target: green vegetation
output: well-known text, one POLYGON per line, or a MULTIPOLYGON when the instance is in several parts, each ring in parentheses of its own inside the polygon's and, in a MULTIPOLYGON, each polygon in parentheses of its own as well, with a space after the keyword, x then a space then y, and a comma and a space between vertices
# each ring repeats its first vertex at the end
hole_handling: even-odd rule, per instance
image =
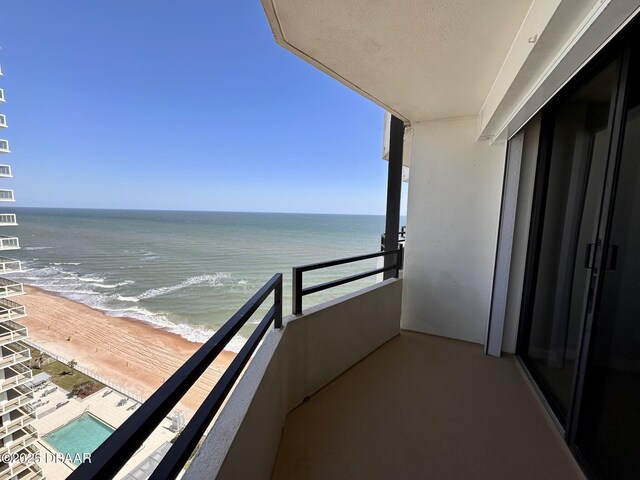
POLYGON ((87 395, 95 392, 105 387, 105 385, 90 377, 76 370, 75 367, 78 363, 73 360, 69 363, 74 365, 65 364, 37 351, 32 349, 32 357, 38 356, 38 362, 31 366, 34 375, 45 372, 51 375, 51 381, 56 385, 69 392, 74 392, 80 386, 85 386, 81 390, 87 395), (88 391, 85 387, 91 383, 92 388, 88 391))

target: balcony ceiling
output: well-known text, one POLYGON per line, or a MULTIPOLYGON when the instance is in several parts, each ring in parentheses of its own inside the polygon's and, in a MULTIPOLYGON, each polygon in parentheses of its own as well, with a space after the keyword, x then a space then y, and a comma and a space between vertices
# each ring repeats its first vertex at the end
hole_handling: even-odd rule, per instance
POLYGON ((411 122, 475 115, 479 113, 532 2, 528 0, 312 0, 262 0, 266 14, 279 44, 395 114, 411 122))

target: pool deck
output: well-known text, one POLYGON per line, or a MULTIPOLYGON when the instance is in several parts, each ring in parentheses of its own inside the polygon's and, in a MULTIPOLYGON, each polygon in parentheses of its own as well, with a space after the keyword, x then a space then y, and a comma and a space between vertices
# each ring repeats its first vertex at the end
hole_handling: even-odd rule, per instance
MULTIPOLYGON (((51 480, 66 479, 73 469, 71 462, 55 462, 52 456, 58 452, 42 438, 46 435, 86 412, 90 413, 114 429, 120 426, 134 411, 127 409, 137 402, 129 398, 124 406, 118 406, 119 401, 128 397, 114 390, 107 396, 102 395, 111 389, 105 388, 82 400, 67 397, 67 392, 59 388, 53 393, 47 396, 43 396, 44 392, 53 389, 53 384, 35 393, 35 399, 49 402, 39 407, 37 411, 37 419, 34 424, 41 438, 37 442, 42 458, 40 465, 46 478, 51 480), (56 404, 69 400, 67 404, 56 409, 56 404)), ((176 434, 168 429, 172 422, 166 418, 157 429, 152 433, 144 444, 131 458, 115 478, 119 479, 126 475, 164 443, 170 441, 176 434)))

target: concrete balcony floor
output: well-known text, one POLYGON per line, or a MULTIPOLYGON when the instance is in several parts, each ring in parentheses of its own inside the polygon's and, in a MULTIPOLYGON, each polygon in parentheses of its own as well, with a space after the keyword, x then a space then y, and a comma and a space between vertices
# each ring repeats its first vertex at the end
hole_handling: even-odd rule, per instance
POLYGON ((478 345, 422 334, 403 332, 288 414, 272 478, 276 480, 313 479, 520 479, 584 479, 583 475, 513 356, 504 356, 498 359, 486 356, 478 345))

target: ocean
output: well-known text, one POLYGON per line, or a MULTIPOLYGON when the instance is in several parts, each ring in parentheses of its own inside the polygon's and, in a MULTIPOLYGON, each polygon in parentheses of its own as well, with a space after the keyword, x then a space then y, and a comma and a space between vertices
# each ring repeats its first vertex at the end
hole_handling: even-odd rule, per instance
MULTIPOLYGON (((291 267, 299 265, 379 251, 380 235, 384 229, 384 216, 264 213, 108 210, 15 208, 19 225, 2 233, 20 236, 21 250, 6 252, 6 256, 21 260, 26 271, 10 277, 103 311, 108 315, 133 318, 173 332, 193 341, 204 342, 246 302, 274 273, 284 273, 284 315, 291 313, 291 267)), ((305 274, 304 287, 377 267, 374 259, 353 264, 305 274)), ((332 299, 372 284, 377 278, 369 278, 304 297, 304 308, 332 299)), ((268 307, 260 310, 229 346, 231 350, 238 350, 268 307)))

